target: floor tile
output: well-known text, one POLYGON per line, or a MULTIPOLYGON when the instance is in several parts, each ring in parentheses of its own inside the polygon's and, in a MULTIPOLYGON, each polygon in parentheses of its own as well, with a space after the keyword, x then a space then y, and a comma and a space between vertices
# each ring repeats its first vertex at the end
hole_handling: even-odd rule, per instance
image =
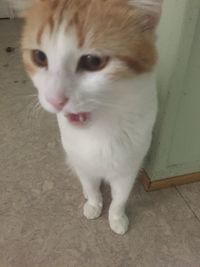
POLYGON ((200 182, 198 183, 194 183, 186 185, 181 186, 177 188, 177 189, 188 205, 198 218, 200 222, 200 182))

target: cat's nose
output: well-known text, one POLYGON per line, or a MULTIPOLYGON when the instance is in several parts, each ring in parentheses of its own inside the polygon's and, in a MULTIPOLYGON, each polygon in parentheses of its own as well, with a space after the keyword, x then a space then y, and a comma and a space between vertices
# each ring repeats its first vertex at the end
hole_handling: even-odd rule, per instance
POLYGON ((54 107, 58 110, 62 110, 65 105, 68 101, 68 98, 66 97, 51 97, 47 98, 47 101, 54 107))

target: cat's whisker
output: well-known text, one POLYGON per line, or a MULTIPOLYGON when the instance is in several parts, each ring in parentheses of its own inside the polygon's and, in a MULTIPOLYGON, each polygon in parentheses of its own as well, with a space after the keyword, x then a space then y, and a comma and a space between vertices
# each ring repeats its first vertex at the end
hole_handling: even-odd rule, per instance
POLYGON ((34 117, 38 117, 40 112, 42 109, 42 108, 39 102, 37 102, 33 109, 32 117, 33 116, 34 117))
POLYGON ((31 94, 33 95, 27 95, 21 97, 30 98, 37 98, 39 96, 36 94, 31 94))
POLYGON ((41 115, 41 111, 43 111, 42 107, 41 106, 39 102, 38 105, 36 108, 35 113, 35 117, 39 117, 41 115))
POLYGON ((24 95, 18 94, 16 95, 15 96, 15 97, 26 98, 27 99, 32 98, 36 98, 39 96, 36 94, 24 95))
POLYGON ((31 103, 28 114, 27 113, 28 117, 28 120, 29 122, 32 117, 33 119, 33 113, 34 115, 35 106, 37 105, 37 101, 35 104, 35 102, 31 102, 31 103))
POLYGON ((31 120, 31 119, 35 118, 36 112, 37 114, 40 108, 41 108, 37 98, 34 98, 33 101, 30 102, 27 106, 26 111, 27 115, 26 117, 29 123, 31 120))

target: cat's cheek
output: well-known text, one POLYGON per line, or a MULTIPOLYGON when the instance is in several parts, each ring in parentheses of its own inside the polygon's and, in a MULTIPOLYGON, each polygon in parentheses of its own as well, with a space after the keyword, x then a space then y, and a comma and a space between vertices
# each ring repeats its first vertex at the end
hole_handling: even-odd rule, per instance
POLYGON ((48 112, 53 113, 57 113, 57 111, 51 104, 47 102, 45 95, 45 89, 44 91, 45 85, 43 78, 42 80, 41 73, 36 73, 35 75, 31 77, 33 83, 38 92, 38 98, 40 103, 44 110, 46 110, 48 112))
POLYGON ((45 96, 44 96, 40 93, 39 92, 38 97, 39 101, 41 105, 43 108, 44 109, 48 112, 56 114, 57 113, 59 112, 50 104, 46 101, 45 96))
POLYGON ((82 92, 87 94, 91 94, 94 95, 102 92, 103 91, 104 91, 108 84, 108 80, 105 74, 96 73, 89 73, 82 81, 81 79, 80 87, 82 92))

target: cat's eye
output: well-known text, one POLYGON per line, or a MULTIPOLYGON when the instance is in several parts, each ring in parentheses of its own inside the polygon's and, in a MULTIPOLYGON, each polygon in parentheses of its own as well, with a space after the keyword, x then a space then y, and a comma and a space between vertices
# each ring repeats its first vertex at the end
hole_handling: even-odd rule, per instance
POLYGON ((47 67, 48 63, 47 57, 45 53, 40 50, 33 50, 32 53, 32 59, 33 61, 37 66, 42 68, 43 67, 47 67))
POLYGON ((109 60, 109 57, 102 57, 95 55, 85 55, 80 58, 77 68, 78 71, 99 71, 103 69, 107 64, 109 60))

